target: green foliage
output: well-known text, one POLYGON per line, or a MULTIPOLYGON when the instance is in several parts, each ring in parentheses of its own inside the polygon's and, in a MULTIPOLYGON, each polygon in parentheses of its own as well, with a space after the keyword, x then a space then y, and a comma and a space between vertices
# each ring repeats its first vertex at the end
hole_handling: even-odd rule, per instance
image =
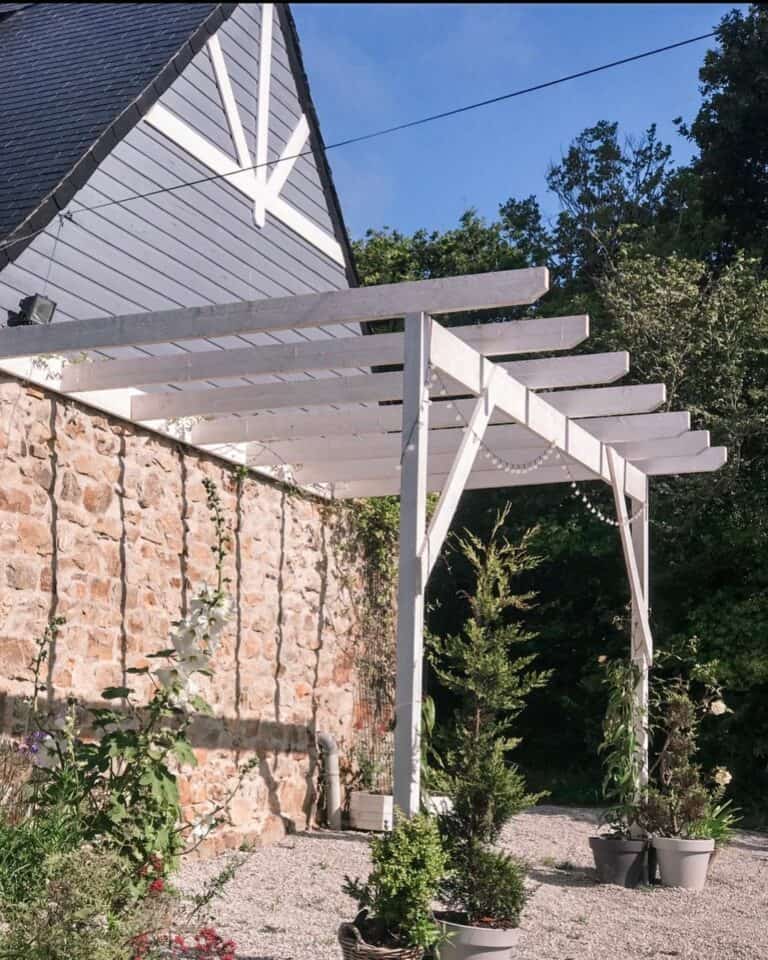
POLYGON ((386 946, 419 946, 427 949, 439 941, 439 930, 432 917, 432 903, 437 894, 439 883, 445 872, 447 863, 436 821, 421 813, 409 820, 398 815, 392 831, 371 839, 372 870, 366 882, 345 878, 344 891, 358 902, 360 910, 370 912, 356 921, 367 943, 386 946))
POLYGON ((645 725, 647 718, 638 716, 635 691, 639 680, 639 670, 632 661, 619 659, 606 662, 604 683, 608 691, 608 697, 603 727, 603 738, 598 751, 602 755, 604 775, 602 787, 604 797, 611 805, 604 818, 617 834, 629 837, 631 827, 636 818, 637 802, 640 796, 640 782, 642 766, 642 756, 637 737, 638 723, 645 725))
POLYGON ((752 250, 765 256, 768 224, 768 144, 763 132, 768 124, 768 12, 763 4, 752 4, 747 12, 735 9, 725 15, 717 29, 718 49, 708 51, 699 74, 702 103, 692 123, 681 128, 699 150, 692 166, 698 181, 704 222, 714 226, 712 241, 714 254, 730 256, 738 248, 752 250))
POLYGON ((133 937, 161 921, 166 907, 165 897, 154 897, 139 905, 130 903, 125 894, 127 880, 124 863, 116 856, 97 852, 85 846, 66 853, 50 853, 40 866, 47 881, 44 890, 13 902, 3 902, 1 909, 4 927, 0 936, 0 958, 11 960, 127 960, 131 957, 130 942, 133 937))
MULTIPOLYGON (((497 517, 486 545, 468 531, 457 543, 474 576, 474 592, 465 597, 470 611, 461 633, 429 638, 429 657, 440 683, 459 699, 454 725, 445 738, 447 744, 442 757, 448 788, 453 800, 453 811, 441 817, 441 830, 448 841, 453 879, 443 889, 449 904, 467 914, 471 923, 482 918, 473 908, 485 895, 470 896, 471 889, 489 890, 484 868, 493 864, 484 854, 485 847, 494 843, 508 819, 539 799, 526 791, 524 779, 515 765, 508 763, 508 754, 520 741, 511 735, 513 722, 523 709, 529 692, 546 685, 550 674, 532 669, 534 655, 516 652, 533 637, 509 614, 528 611, 533 601, 532 593, 514 594, 513 580, 540 561, 530 553, 531 531, 516 545, 501 536, 507 512, 502 511, 497 517)), ((516 897, 514 891, 500 891, 499 897, 516 897)), ((504 922, 511 917, 500 916, 495 919, 504 922)))
POLYGON ((618 124, 602 121, 577 136, 559 163, 550 166, 547 175, 548 186, 560 202, 561 208, 552 242, 557 253, 558 273, 562 281, 588 287, 612 264, 619 249, 627 240, 640 236, 659 216, 669 169, 671 147, 659 143, 654 124, 638 139, 627 138, 621 144, 618 133, 618 124))
POLYGON ((73 851, 80 843, 82 839, 80 824, 70 816, 55 809, 43 816, 30 817, 16 823, 0 823, 0 904, 16 904, 39 896, 44 892, 48 877, 47 868, 51 859, 73 851))
POLYGON ((519 926, 521 913, 527 898, 525 887, 525 868, 520 862, 495 850, 489 850, 480 845, 474 845, 463 862, 461 870, 457 870, 444 881, 444 894, 449 903, 460 905, 463 912, 473 921, 486 921, 497 927, 512 928, 519 926))
POLYGON ((731 782, 731 773, 724 768, 717 768, 712 775, 712 787, 706 785, 700 764, 696 762, 699 730, 704 717, 720 718, 728 713, 716 675, 717 663, 698 661, 698 640, 693 638, 680 651, 660 657, 660 674, 654 677, 651 725, 656 734, 655 759, 651 767, 649 784, 638 807, 638 822, 650 833, 665 837, 717 837, 721 843, 726 841, 736 820, 735 812, 723 800, 726 786, 731 782))

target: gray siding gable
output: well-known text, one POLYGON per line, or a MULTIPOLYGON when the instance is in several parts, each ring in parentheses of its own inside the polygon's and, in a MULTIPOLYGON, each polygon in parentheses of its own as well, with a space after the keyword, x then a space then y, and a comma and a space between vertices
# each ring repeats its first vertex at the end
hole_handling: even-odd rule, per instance
MULTIPOLYGON (((131 197, 177 187, 181 182, 211 178, 212 168, 149 122, 151 111, 108 154, 65 210, 72 218, 57 218, 11 263, 0 270, 0 310, 16 309, 20 296, 42 291, 58 303, 57 321, 342 289, 353 279, 347 243, 323 160, 316 153, 296 161, 280 195, 283 202, 337 246, 342 255, 333 257, 268 209, 263 228, 254 223, 254 203, 226 179, 215 179, 137 199, 131 197), (110 204, 92 213, 87 208, 110 204)), ((237 157, 208 48, 203 46, 159 100, 159 106, 237 165, 237 157)), ((255 163, 261 4, 240 4, 216 32, 243 125, 246 141, 255 163)), ((279 156, 306 108, 306 92, 287 51, 293 41, 283 31, 288 11, 274 11, 269 120, 269 159, 279 156)), ((317 149, 319 133, 311 119, 310 142, 317 149)), ((185 348, 210 348, 211 344, 188 343, 185 348)), ((301 336, 288 333, 274 339, 289 340, 301 336)), ((360 331, 355 327, 326 334, 360 331)), ((151 348, 153 354, 170 348, 151 348)))

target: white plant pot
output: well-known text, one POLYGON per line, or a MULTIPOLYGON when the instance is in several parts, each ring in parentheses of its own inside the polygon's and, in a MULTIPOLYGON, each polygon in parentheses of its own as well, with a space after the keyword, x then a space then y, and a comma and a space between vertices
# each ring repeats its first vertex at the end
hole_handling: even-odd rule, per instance
POLYGON ((439 795, 428 795, 424 801, 424 807, 428 813, 437 816, 451 813, 453 809, 453 804, 452 800, 449 796, 439 795))
POLYGON ((393 819, 393 799, 392 795, 375 794, 361 791, 352 791, 350 795, 349 815, 351 829, 382 832, 392 829, 393 819))
POLYGON ((522 936, 522 931, 518 928, 497 929, 464 925, 438 918, 438 922, 448 939, 439 946, 440 960, 511 960, 522 936))
POLYGON ((657 837, 652 840, 656 852, 658 869, 663 885, 696 890, 701 890, 705 886, 710 859, 715 846, 713 840, 692 840, 676 838, 663 838, 657 837))

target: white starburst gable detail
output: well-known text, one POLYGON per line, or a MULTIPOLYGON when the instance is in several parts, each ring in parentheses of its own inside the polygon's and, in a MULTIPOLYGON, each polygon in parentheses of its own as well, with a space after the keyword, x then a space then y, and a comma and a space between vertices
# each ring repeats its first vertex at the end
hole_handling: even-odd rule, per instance
POLYGON ((268 166, 269 127, 272 61, 274 4, 263 3, 259 47, 259 70, 257 94, 255 157, 251 154, 245 134, 239 106, 230 79, 226 59, 217 36, 212 36, 206 45, 235 151, 236 161, 161 103, 155 103, 143 120, 230 184, 252 202, 254 223, 257 228, 265 227, 267 212, 342 267, 345 263, 344 253, 337 240, 282 197, 281 193, 295 164, 298 155, 306 150, 310 134, 309 124, 305 115, 301 114, 278 159, 268 166))

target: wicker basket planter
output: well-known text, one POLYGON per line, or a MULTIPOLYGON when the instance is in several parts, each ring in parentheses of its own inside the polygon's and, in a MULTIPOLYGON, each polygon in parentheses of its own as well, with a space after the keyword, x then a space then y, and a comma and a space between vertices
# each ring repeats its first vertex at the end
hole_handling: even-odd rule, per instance
POLYGON ((375 946, 366 943, 357 927, 352 923, 341 923, 338 932, 338 938, 344 960, 422 960, 424 953, 423 949, 419 947, 391 948, 375 946))

